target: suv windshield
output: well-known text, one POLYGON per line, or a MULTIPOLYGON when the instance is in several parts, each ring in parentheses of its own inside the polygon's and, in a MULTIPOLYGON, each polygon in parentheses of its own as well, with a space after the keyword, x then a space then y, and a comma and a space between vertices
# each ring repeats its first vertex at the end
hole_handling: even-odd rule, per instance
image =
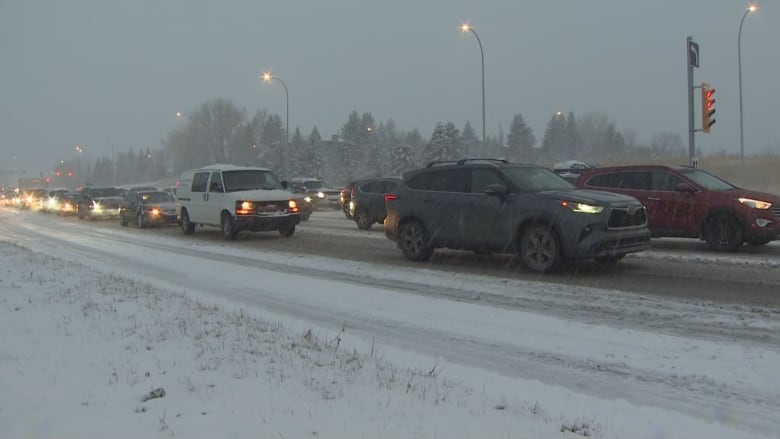
POLYGON ((554 172, 546 168, 540 167, 504 167, 502 170, 505 176, 522 192, 531 192, 549 190, 566 190, 576 188, 572 184, 567 181, 554 172))
POLYGON ((238 170, 234 171, 223 171, 224 188, 226 192, 231 192, 258 189, 263 189, 267 190, 276 189, 282 189, 282 185, 276 176, 271 171, 257 170, 238 170))
POLYGON ((681 169, 680 173, 709 190, 735 190, 737 187, 721 179, 703 171, 696 169, 681 169))

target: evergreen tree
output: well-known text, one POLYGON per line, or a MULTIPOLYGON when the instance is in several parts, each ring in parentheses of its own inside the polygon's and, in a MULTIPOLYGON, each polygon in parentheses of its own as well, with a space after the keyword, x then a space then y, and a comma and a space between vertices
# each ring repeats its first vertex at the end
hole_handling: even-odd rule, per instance
POLYGON ((388 174, 391 175, 401 176, 405 172, 417 168, 417 163, 415 159, 415 152, 412 146, 406 143, 399 143, 392 148, 390 157, 388 174))
POLYGON ((317 177, 321 177, 326 173, 324 172, 325 164, 322 140, 316 125, 309 135, 307 140, 302 163, 304 167, 303 174, 317 177))
POLYGON ((543 141, 542 148, 546 160, 559 160, 565 157, 566 151, 566 146, 569 137, 567 133, 566 124, 566 118, 560 113, 555 113, 548 123, 543 141))
POLYGON ((450 121, 446 125, 439 122, 434 130, 430 142, 425 146, 423 157, 425 163, 433 161, 457 160, 464 157, 464 144, 457 128, 450 121))
POLYGON ((482 157, 486 155, 481 144, 479 139, 476 136, 476 134, 469 121, 467 121, 462 131, 462 136, 466 152, 467 157, 482 157))
POLYGON ((306 143, 298 127, 297 126, 289 146, 289 156, 290 158, 287 169, 288 175, 282 176, 282 178, 288 178, 310 176, 307 172, 308 170, 306 164, 307 157, 306 150, 306 143))
POLYGON ((536 140, 532 130, 525 122, 521 114, 516 114, 513 119, 507 141, 507 158, 512 161, 518 161, 531 162, 535 160, 535 149, 536 140))
POLYGON ((261 165, 271 169, 278 175, 286 175, 286 159, 287 153, 284 136, 284 126, 279 115, 269 115, 264 123, 261 139, 262 150, 261 155, 261 165))

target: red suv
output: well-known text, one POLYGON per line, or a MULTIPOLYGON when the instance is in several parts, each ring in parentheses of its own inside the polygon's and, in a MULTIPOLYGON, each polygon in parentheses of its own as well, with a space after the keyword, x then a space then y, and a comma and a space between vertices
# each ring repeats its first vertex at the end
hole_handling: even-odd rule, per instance
POLYGON ((763 245, 771 241, 780 239, 780 196, 742 189, 700 169, 682 166, 654 166, 624 166, 583 170, 575 182, 577 187, 620 193, 635 197, 646 206, 649 226, 653 237, 675 237, 698 238, 707 242, 710 248, 719 251, 735 251, 745 242, 752 245, 763 245))

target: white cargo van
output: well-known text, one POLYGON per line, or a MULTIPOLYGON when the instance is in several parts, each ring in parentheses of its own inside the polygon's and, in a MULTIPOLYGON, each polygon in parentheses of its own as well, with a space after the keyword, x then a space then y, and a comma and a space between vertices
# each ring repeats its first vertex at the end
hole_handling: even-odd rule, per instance
POLYGON ((220 226, 225 240, 233 240, 241 230, 258 231, 277 231, 283 236, 288 237, 292 236, 299 221, 299 207, 297 197, 286 189, 270 169, 222 164, 215 164, 193 170, 186 171, 180 176, 177 189, 177 218, 185 234, 193 234, 196 225, 220 226))

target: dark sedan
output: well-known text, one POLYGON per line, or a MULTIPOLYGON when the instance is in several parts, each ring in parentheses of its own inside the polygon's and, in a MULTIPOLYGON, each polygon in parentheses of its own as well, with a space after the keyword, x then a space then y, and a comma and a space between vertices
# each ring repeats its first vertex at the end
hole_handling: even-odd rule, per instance
POLYGON ((131 191, 126 198, 120 205, 119 210, 119 217, 120 225, 127 226, 129 222, 134 222, 139 228, 143 228, 155 225, 177 224, 175 199, 168 193, 160 191, 131 191))

